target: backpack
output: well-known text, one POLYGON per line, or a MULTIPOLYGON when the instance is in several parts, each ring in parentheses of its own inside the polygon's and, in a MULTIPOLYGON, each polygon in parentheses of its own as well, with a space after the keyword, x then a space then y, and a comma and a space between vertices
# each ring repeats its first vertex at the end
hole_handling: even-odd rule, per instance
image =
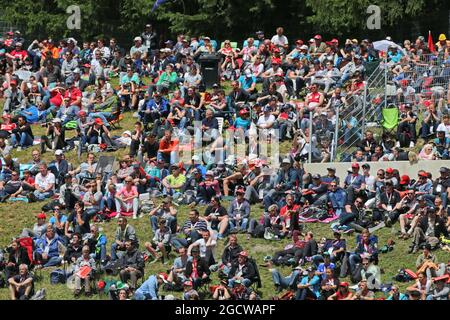
POLYGON ((410 144, 411 140, 411 136, 409 132, 401 132, 399 136, 399 141, 401 149, 402 148, 408 148, 410 144))
POLYGON ((56 269, 50 273, 50 283, 55 285, 56 284, 65 284, 67 279, 67 277, 65 271, 61 269, 56 269))
POLYGON ((78 126, 77 121, 70 121, 65 124, 65 128, 68 130, 73 130, 77 128, 78 126))
POLYGON ((350 278, 351 278, 352 283, 359 283, 362 279, 361 272, 363 268, 363 267, 361 263, 358 263, 355 268, 354 272, 352 273, 350 278))
POLYGON ((255 238, 263 238, 265 234, 265 229, 263 225, 258 224, 254 229, 251 235, 255 238))
POLYGON ((44 288, 40 289, 40 290, 36 292, 36 294, 31 297, 30 300, 45 300, 46 296, 46 290, 47 289, 44 288))
POLYGON ((404 269, 400 269, 397 275, 393 277, 394 280, 398 282, 408 282, 413 280, 413 279, 409 273, 404 269))
POLYGON ((261 288, 262 286, 261 279, 258 267, 255 259, 251 258, 249 258, 249 261, 250 263, 253 267, 255 271, 255 279, 249 279, 253 281, 251 282, 256 282, 257 284, 257 288, 261 288))

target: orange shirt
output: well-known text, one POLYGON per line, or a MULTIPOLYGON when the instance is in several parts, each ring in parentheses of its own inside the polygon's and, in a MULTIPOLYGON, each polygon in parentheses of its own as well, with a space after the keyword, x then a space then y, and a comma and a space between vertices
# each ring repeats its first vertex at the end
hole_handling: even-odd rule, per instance
POLYGON ((55 46, 52 48, 46 47, 41 51, 44 53, 48 52, 49 50, 52 54, 52 57, 55 59, 59 59, 60 50, 56 47, 55 46))
POLYGON ((174 151, 179 142, 178 140, 173 140, 167 141, 166 139, 162 139, 160 142, 159 146, 159 150, 169 150, 168 152, 174 151))

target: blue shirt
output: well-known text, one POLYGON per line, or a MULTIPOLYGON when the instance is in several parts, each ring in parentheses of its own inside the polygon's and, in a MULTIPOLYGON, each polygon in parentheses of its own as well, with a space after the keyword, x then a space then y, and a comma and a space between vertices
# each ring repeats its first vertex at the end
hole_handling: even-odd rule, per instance
POLYGON ((241 85, 242 89, 247 90, 254 84, 252 83, 256 83, 256 78, 255 76, 249 77, 244 76, 246 75, 242 75, 241 77, 240 75, 239 81, 241 85))
POLYGON ((319 272, 323 274, 321 276, 323 280, 324 278, 325 280, 326 276, 325 272, 327 268, 329 268, 333 270, 335 269, 335 265, 334 263, 330 263, 330 264, 326 266, 325 263, 320 263, 317 269, 318 273, 319 272))
POLYGON ((359 174, 356 177, 352 175, 354 174, 349 174, 346 178, 344 182, 345 184, 345 186, 353 186, 353 187, 358 189, 361 188, 362 183, 365 183, 365 177, 359 174))
POLYGON ((142 285, 142 286, 137 289, 137 293, 138 292, 144 295, 147 299, 154 300, 158 300, 158 283, 157 279, 155 275, 151 275, 142 285))
POLYGON ((321 281, 319 277, 320 276, 314 275, 312 279, 310 281, 308 277, 308 276, 303 277, 300 283, 302 285, 310 284, 310 290, 318 297, 320 297, 320 287, 321 281))
MULTIPOLYGON (((67 221, 67 216, 65 215, 61 215, 60 218, 60 223, 63 224, 67 221)), ((52 226, 53 225, 56 223, 56 219, 53 215, 49 220, 49 222, 52 226)))
POLYGON ((241 117, 237 117, 239 118, 236 118, 234 125, 236 129, 243 128, 241 129, 247 130, 249 129, 251 124, 249 120, 247 119, 242 119, 241 117))

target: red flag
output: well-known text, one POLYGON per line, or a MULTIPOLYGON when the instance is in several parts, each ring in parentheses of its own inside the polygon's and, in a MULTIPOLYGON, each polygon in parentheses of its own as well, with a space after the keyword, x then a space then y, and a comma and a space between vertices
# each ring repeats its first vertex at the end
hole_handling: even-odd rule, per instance
POLYGON ((435 50, 435 46, 433 41, 431 31, 429 31, 428 44, 428 48, 431 53, 433 53, 437 50, 435 50))

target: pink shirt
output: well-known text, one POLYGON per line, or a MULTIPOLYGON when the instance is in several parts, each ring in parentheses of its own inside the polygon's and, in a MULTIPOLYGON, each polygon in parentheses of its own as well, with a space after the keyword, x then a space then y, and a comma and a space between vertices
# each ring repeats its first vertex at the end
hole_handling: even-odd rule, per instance
MULTIPOLYGON (((132 196, 138 195, 137 187, 135 186, 133 186, 129 192, 126 187, 125 185, 123 188, 119 190, 116 194, 116 197, 122 196, 122 198, 128 198, 132 196)), ((131 204, 133 201, 134 200, 129 200, 125 203, 131 204)))

